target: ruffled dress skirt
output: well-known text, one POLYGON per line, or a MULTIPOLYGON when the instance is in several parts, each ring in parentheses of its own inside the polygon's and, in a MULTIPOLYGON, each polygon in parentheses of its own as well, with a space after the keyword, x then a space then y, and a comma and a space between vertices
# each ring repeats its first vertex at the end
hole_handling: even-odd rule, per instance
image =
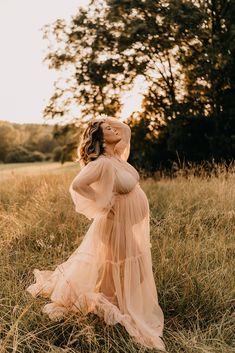
POLYGON ((73 312, 83 315, 93 312, 105 321, 109 325, 122 324, 135 341, 149 348, 155 348, 165 351, 164 343, 161 338, 163 331, 163 324, 164 318, 163 313, 158 303, 158 298, 152 269, 151 248, 149 226, 149 204, 145 193, 138 184, 127 194, 116 194, 113 207, 114 213, 109 213, 95 217, 80 245, 64 263, 58 265, 54 271, 37 269, 33 271, 36 282, 25 289, 35 297, 39 295, 50 298, 51 302, 45 305, 42 310, 53 320, 58 320, 73 312))

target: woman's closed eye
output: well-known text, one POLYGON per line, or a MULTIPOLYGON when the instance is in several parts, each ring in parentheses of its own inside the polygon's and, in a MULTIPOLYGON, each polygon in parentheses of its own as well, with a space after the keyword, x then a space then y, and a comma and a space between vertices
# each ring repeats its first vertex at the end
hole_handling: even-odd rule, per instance
POLYGON ((117 130, 111 127, 112 126, 107 126, 106 128, 107 130, 111 130, 115 131, 117 130))

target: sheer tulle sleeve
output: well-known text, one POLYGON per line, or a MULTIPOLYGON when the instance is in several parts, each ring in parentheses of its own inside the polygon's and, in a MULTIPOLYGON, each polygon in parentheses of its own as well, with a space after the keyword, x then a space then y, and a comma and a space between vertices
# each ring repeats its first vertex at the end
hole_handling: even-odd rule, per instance
POLYGON ((82 168, 78 174, 74 179, 70 185, 69 190, 73 201, 75 205, 75 210, 79 213, 83 214, 89 219, 91 219, 109 212, 113 205, 113 189, 115 173, 114 168, 112 164, 108 158, 100 157, 95 160, 90 162, 82 168))
POLYGON ((131 135, 131 131, 130 127, 126 124, 120 121, 117 118, 109 117, 107 119, 106 117, 106 122, 119 131, 120 134, 122 139, 116 144, 114 151, 118 154, 120 158, 126 161, 127 161, 128 158, 130 153, 130 145, 131 135))

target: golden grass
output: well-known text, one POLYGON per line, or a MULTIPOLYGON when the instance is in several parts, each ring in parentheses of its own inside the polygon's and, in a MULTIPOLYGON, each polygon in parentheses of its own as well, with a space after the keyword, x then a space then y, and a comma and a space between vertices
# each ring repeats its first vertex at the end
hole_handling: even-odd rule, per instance
MULTIPOLYGON (((225 176, 222 172, 217 178, 205 179, 194 177, 156 180, 149 178, 140 182, 149 199, 151 212, 151 234, 153 269, 159 296, 159 302, 165 314, 165 326, 164 337, 169 353, 235 353, 234 279, 235 209, 235 177, 233 173, 225 176)), ((39 310, 48 299, 39 298, 33 299, 24 289, 33 282, 32 270, 36 267, 40 269, 54 269, 56 265, 64 261, 80 243, 88 228, 90 223, 85 217, 76 213, 67 187, 78 170, 72 168, 53 173, 48 170, 25 176, 21 173, 15 177, 2 180, 0 188, 1 201, 0 210, 0 252, 1 258, 0 287, 0 352, 30 353, 57 352, 71 353, 84 352, 155 352, 135 345, 121 325, 107 326, 95 315, 91 313, 85 317, 72 316, 61 322, 53 322, 39 310)))

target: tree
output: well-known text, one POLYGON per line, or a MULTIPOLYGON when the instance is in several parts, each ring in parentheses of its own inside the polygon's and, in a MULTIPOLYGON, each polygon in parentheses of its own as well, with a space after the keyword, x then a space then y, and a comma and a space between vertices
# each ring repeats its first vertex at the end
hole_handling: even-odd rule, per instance
MULTIPOLYGON (((139 117, 146 120, 135 124, 136 136, 142 135, 147 150, 149 144, 158 148, 166 148, 164 156, 175 156, 179 149, 179 137, 181 141, 182 153, 190 158, 201 159, 219 157, 218 146, 225 144, 225 139, 229 138, 230 142, 234 141, 234 122, 230 99, 234 88, 234 21, 235 15, 234 2, 227 0, 170 0, 166 2, 162 0, 99 0, 91 1, 88 10, 82 9, 72 18, 70 24, 60 19, 52 25, 45 26, 44 35, 49 41, 49 49, 46 57, 49 67, 64 71, 65 77, 56 83, 55 92, 44 112, 45 116, 50 117, 62 116, 68 114, 72 105, 77 104, 82 108, 79 121, 84 121, 100 113, 104 113, 118 117, 121 109, 120 95, 122 91, 132 88, 135 77, 141 74, 148 83, 148 90, 144 97, 142 106, 143 110, 139 117), (191 141, 200 141, 203 147, 198 154, 198 147, 191 141), (138 127, 143 130, 140 134, 136 132, 138 127), (160 138, 161 144, 155 141, 160 138), (218 135, 223 131, 222 138, 218 135)), ((229 159, 234 154, 234 148, 224 148, 224 152, 229 159)))
POLYGON ((17 131, 15 131, 15 130, 11 123, 10 123, 3 121, 1 122, 0 123, 0 161, 4 161, 5 159, 5 157, 10 148, 16 145, 18 141, 19 135, 17 131))
POLYGON ((62 164, 66 161, 71 160, 69 161, 76 159, 77 153, 77 148, 79 144, 81 135, 81 126, 73 123, 69 124, 63 125, 62 126, 58 125, 55 125, 53 131, 53 135, 56 141, 58 142, 59 146, 54 149, 54 158, 55 162, 60 160, 62 164))

